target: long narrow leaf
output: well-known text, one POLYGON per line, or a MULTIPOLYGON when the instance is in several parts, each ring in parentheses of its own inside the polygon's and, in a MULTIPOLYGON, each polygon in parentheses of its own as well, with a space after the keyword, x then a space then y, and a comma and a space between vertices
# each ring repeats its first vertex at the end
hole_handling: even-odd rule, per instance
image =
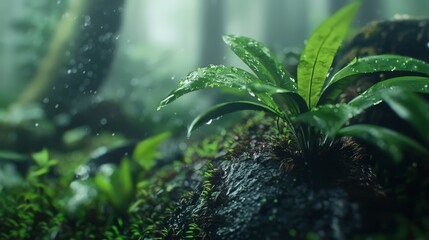
POLYGON ((429 64, 420 60, 396 55, 379 55, 375 56, 370 56, 356 59, 335 74, 326 84, 319 100, 318 105, 333 102, 345 89, 350 83, 352 81, 366 74, 389 72, 404 72, 429 75, 429 64))
POLYGON ((258 84, 254 84, 248 87, 258 96, 258 98, 268 106, 274 109, 282 111, 292 115, 297 115, 308 111, 307 105, 304 100, 296 91, 292 91, 277 87, 269 85, 258 84))
POLYGON ((342 9, 322 23, 310 37, 301 55, 298 67, 298 92, 305 100, 310 110, 318 101, 324 82, 329 71, 335 55, 348 30, 350 24, 359 6, 359 2, 357 1, 342 9))
POLYGON ((286 89, 290 91, 296 91, 297 87, 295 81, 285 67, 268 48, 261 43, 248 37, 229 35, 223 37, 224 41, 231 49, 264 83, 269 84, 286 89))
POLYGON ((260 99, 265 104, 271 107, 275 105, 271 97, 264 93, 260 93, 258 89, 263 87, 264 85, 258 78, 244 70, 232 67, 226 67, 222 65, 212 65, 205 68, 200 68, 192 72, 183 80, 179 81, 178 87, 174 90, 164 99, 160 103, 158 110, 182 96, 188 93, 199 90, 213 88, 232 88, 241 91, 250 93, 253 96, 260 99))
POLYGON ((194 91, 211 88, 223 87, 246 90, 247 92, 247 85, 258 82, 260 81, 253 75, 249 73, 244 70, 236 68, 226 67, 222 65, 212 65, 205 68, 198 68, 197 70, 190 73, 188 75, 185 79, 179 81, 178 87, 169 94, 166 98, 162 100, 159 107, 163 107, 168 104, 172 102, 183 95, 194 91))
POLYGON ((429 78, 419 77, 399 77, 383 81, 374 85, 365 92, 351 101, 347 104, 339 104, 333 105, 327 104, 312 110, 313 111, 299 115, 296 119, 296 121, 303 122, 316 127, 322 130, 328 134, 328 136, 334 136, 339 129, 353 117, 361 113, 366 109, 381 102, 386 94, 400 92, 404 90, 423 93, 429 93, 429 78))
POLYGON ((274 100, 275 104, 272 106, 266 104, 274 109, 279 110, 294 115, 300 114, 309 111, 304 100, 297 92, 284 89, 269 85, 255 84, 250 87, 258 96, 265 96, 263 95, 269 96, 271 100, 274 100))
POLYGON ((247 101, 239 101, 235 102, 230 102, 219 104, 211 108, 207 111, 201 114, 195 118, 191 124, 188 129, 188 138, 191 134, 191 132, 204 124, 211 123, 211 121, 218 118, 223 116, 223 115, 239 111, 246 110, 252 110, 263 111, 271 113, 275 115, 279 116, 279 113, 268 107, 264 105, 258 103, 247 101))
POLYGON ((429 108, 425 100, 418 96, 414 94, 410 93, 405 93, 403 90, 398 92, 392 92, 383 94, 383 99, 395 112, 399 116, 412 125, 416 130, 419 133, 429 146, 429 126, 428 128, 429 120, 429 108))
POLYGON ((389 92, 400 91, 408 91, 420 93, 429 93, 429 78, 423 77, 396 77, 378 83, 372 86, 363 93, 352 100, 349 103, 350 106, 354 107, 360 111, 362 111, 369 107, 377 104, 381 102, 384 94, 389 92))
POLYGON ((399 162, 402 158, 402 151, 407 149, 416 153, 424 155, 428 155, 428 150, 426 149, 417 142, 410 138, 392 130, 385 128, 372 125, 360 124, 347 127, 339 130, 338 134, 342 136, 349 136, 357 138, 369 143, 375 146, 391 157, 394 161, 399 162))

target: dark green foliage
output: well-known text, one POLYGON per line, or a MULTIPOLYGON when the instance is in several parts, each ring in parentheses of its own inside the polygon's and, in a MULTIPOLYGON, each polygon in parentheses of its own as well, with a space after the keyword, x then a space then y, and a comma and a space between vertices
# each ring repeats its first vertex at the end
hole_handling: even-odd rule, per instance
POLYGON ((156 175, 151 174, 149 168, 145 169, 136 162, 145 159, 147 166, 152 166, 155 157, 160 155, 155 151, 158 145, 170 135, 168 134, 161 134, 140 142, 132 158, 123 160, 118 167, 113 167, 111 176, 100 173, 94 178, 83 180, 73 180, 72 176, 55 176, 56 169, 58 162, 50 158, 47 149, 32 155, 35 164, 31 167, 26 178, 20 184, 13 186, 6 186, 0 185, 0 239, 142 239, 147 238, 153 239, 166 237, 168 232, 165 228, 165 219, 169 214, 173 203, 172 198, 172 192, 174 188, 170 185, 171 176, 176 175, 180 164, 172 165, 158 170, 156 175), (131 168, 131 164, 140 173, 136 176, 131 168), (83 197, 87 199, 79 204, 76 199, 83 197), (145 150, 146 145, 152 146, 152 148, 145 150))
POLYGON ((293 147, 299 149, 304 157, 308 159, 316 156, 319 149, 333 144, 337 136, 355 136, 363 139, 370 140, 369 135, 376 136, 378 141, 367 141, 382 149, 396 160, 400 158, 397 148, 381 147, 392 142, 391 136, 395 145, 402 145, 417 151, 422 154, 427 154, 427 150, 414 140, 408 137, 384 128, 371 125, 366 126, 367 132, 365 136, 358 136, 357 131, 349 128, 340 130, 348 121, 368 108, 383 101, 383 95, 394 91, 403 90, 424 93, 429 93, 429 77, 417 77, 412 75, 429 75, 429 65, 417 59, 392 55, 381 55, 356 59, 335 74, 330 73, 332 62, 339 47, 359 6, 358 1, 342 9, 322 23, 310 37, 301 55, 297 70, 298 74, 298 81, 294 80, 284 67, 269 50, 260 43, 247 37, 229 36, 223 37, 226 43, 249 67, 255 75, 238 68, 212 65, 206 68, 201 68, 189 74, 185 79, 180 81, 178 88, 170 93, 160 104, 159 108, 163 107, 181 96, 190 92, 203 89, 221 87, 231 88, 247 93, 256 98, 258 102, 243 101, 222 103, 217 105, 195 118, 188 130, 188 135, 196 128, 226 114, 242 110, 257 110, 271 113, 283 120, 286 132, 292 141, 293 147), (353 99, 348 103, 336 104, 337 98, 352 81, 368 74, 384 72, 405 72, 411 76, 393 78, 376 84, 360 95, 353 99))

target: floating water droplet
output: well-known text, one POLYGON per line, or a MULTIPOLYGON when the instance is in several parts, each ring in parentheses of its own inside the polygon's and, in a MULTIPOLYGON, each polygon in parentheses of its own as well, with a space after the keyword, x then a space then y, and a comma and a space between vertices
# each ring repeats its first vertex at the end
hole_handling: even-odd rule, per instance
POLYGON ((113 133, 112 132, 111 136, 115 136, 117 134, 113 133))
POLYGON ((84 17, 84 26, 86 27, 90 25, 91 25, 91 17, 87 15, 84 17))
POLYGON ((35 123, 35 127, 38 127, 39 125, 39 123, 35 123))
POLYGON ((107 119, 105 118, 101 118, 100 121, 101 126, 102 125, 106 125, 107 123, 107 119))

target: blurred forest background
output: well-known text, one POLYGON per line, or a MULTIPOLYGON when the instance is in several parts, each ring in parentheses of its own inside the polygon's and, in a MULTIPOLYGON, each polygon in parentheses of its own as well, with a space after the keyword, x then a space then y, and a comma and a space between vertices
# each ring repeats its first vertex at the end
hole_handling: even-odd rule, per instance
MULTIPOLYGON (((195 116, 219 97, 217 93, 207 92, 189 95, 161 112, 156 111, 159 101, 168 94, 187 73, 196 68, 214 64, 234 65, 245 68, 222 41, 222 34, 246 35, 259 40, 283 57, 289 52, 299 53, 307 37, 324 18, 351 1, 343 0, 203 0, 88 0, 88 7, 85 0, 14 0, 0 2, 0 118, 22 119, 11 109, 15 105, 32 102, 39 105, 48 112, 48 117, 57 117, 65 112, 71 114, 80 111, 83 105, 98 104, 105 101, 116 102, 125 115, 130 116, 142 127, 148 129, 142 135, 149 135, 161 129, 184 126, 195 116), (61 80, 71 76, 70 80, 61 80), (86 13, 93 10, 93 15, 86 13), (61 45, 61 41, 69 43, 61 45)), ((359 27, 373 20, 390 19, 394 17, 403 17, 407 14, 414 17, 428 17, 429 0, 369 0, 364 2, 354 26, 359 27)), ((108 117, 117 113, 109 106, 95 117, 98 125, 103 126, 110 124, 108 117)), ((23 114, 35 114, 33 110, 29 111, 17 111, 23 114)))

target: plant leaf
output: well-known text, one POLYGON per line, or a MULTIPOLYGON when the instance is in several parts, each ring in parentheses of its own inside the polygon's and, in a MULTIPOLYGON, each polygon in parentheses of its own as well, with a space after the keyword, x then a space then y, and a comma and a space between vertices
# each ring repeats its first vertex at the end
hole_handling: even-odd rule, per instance
POLYGON ((25 162, 28 158, 29 160, 29 156, 24 154, 19 153, 10 151, 6 151, 0 150, 0 162, 5 161, 6 161, 25 162))
POLYGON ((44 149, 40 151, 32 154, 31 155, 35 162, 40 166, 45 166, 49 161, 49 154, 47 149, 44 149))
POLYGON ((340 10, 322 23, 310 37, 301 55, 298 67, 298 92, 304 99, 310 109, 317 104, 324 83, 336 53, 346 35, 350 24, 360 4, 361 3, 357 1, 340 10))
POLYGON ((113 187, 111 180, 109 177, 99 173, 99 174, 96 175, 94 180, 97 188, 98 188, 98 190, 104 194, 105 194, 108 199, 116 204, 117 204, 118 201, 113 187))
POLYGON ((153 165, 158 153, 158 148, 160 144, 171 136, 171 132, 165 132, 148 138, 138 143, 135 148, 133 152, 133 159, 141 166, 145 169, 150 169, 153 165))
POLYGON ((252 110, 263 111, 271 113, 277 116, 282 116, 278 112, 262 104, 257 103, 248 101, 238 101, 234 102, 229 102, 216 105, 205 112, 196 117, 191 124, 188 129, 188 137, 190 136, 192 131, 196 129, 202 125, 210 122, 214 119, 221 117, 226 114, 232 113, 237 111, 248 110, 252 110))
POLYGON ((371 106, 376 105, 381 102, 384 94, 389 92, 402 91, 409 91, 421 93, 429 93, 429 78, 412 76, 410 77, 399 77, 388 79, 373 85, 363 93, 351 100, 348 104, 353 107, 354 107, 360 112, 371 106))
POLYGON ((407 149, 423 155, 428 155, 428 151, 422 146, 418 143, 412 139, 399 133, 389 129, 372 125, 359 124, 340 129, 338 132, 339 135, 344 136, 349 136, 357 138, 369 143, 375 146, 391 157, 395 162, 399 162, 402 158, 402 150, 407 149))
POLYGON ((290 74, 283 65, 270 50, 261 43, 248 37, 240 36, 228 35, 223 37, 224 41, 231 49, 256 75, 262 82, 292 91, 297 91, 297 86, 294 79, 292 78, 290 74))
POLYGON ((319 101, 318 105, 329 102, 333 102, 344 90, 349 84, 353 80, 365 74, 379 73, 384 72, 404 72, 421 74, 425 74, 429 76, 429 64, 417 59, 395 55, 379 55, 375 56, 372 56, 356 59, 336 73, 325 86, 319 101))
POLYGON ((350 119, 358 113, 356 108, 350 106, 346 104, 338 104, 334 105, 326 104, 310 111, 297 116, 294 121, 302 122, 315 127, 321 130, 325 134, 330 137, 334 137, 338 129, 339 129, 350 119))
POLYGON ((254 84, 249 87, 257 95, 260 100, 268 106, 278 111, 282 111, 288 114, 296 115, 297 114, 308 111, 308 109, 304 100, 296 91, 292 91, 270 85, 254 84))
POLYGON ((260 85, 264 85, 258 78, 244 70, 232 67, 226 67, 222 65, 212 65, 205 68, 200 68, 190 73, 185 79, 180 81, 178 87, 174 90, 164 99, 160 103, 158 110, 168 104, 180 97, 188 93, 199 90, 211 88, 218 88, 222 87, 229 88, 233 88, 237 90, 250 93, 251 95, 259 98, 266 104, 269 106, 273 106, 273 101, 265 94, 260 94, 256 95, 253 91, 253 86, 260 85))
POLYGON ((295 115, 303 113, 308 111, 308 110, 307 106, 303 98, 298 94, 294 92, 285 92, 281 93, 273 93, 272 97, 276 104, 279 109, 283 112, 284 112, 288 114, 295 115))
POLYGON ((428 125, 429 121, 429 108, 425 100, 420 97, 416 95, 411 93, 407 93, 403 91, 396 92, 390 92, 382 94, 383 99, 392 109, 399 116, 412 125, 423 138, 429 146, 429 129, 428 125))
POLYGON ((394 93, 400 91, 405 90, 423 93, 429 93, 429 78, 421 77, 399 77, 386 80, 378 83, 374 85, 366 91, 351 101, 347 104, 323 105, 309 112, 297 116, 295 120, 297 121, 306 123, 324 131, 328 136, 333 137, 338 129, 339 129, 349 120, 353 117, 361 113, 366 109, 381 102, 384 96, 389 93, 394 93))
POLYGON ((120 163, 119 169, 117 169, 119 175, 118 177, 113 179, 115 184, 114 183, 114 188, 116 188, 116 194, 120 193, 123 201, 121 202, 123 205, 127 205, 129 200, 133 194, 135 185, 133 184, 131 168, 130 164, 130 160, 127 158, 125 158, 121 160, 121 165, 120 163))

